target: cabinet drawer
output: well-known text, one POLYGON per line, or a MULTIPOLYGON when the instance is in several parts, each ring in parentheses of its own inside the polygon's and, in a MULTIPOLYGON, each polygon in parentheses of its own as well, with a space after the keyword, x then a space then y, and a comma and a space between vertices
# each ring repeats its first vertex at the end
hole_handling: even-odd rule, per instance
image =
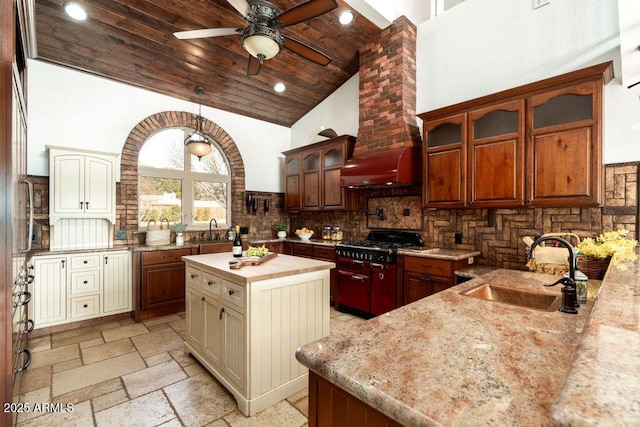
POLYGON ((94 255, 70 256, 70 268, 75 270, 75 269, 98 268, 100 265, 100 254, 92 254, 94 255))
POLYGON ((100 292, 100 284, 101 270, 89 270, 87 271, 82 271, 78 272, 72 271, 71 274, 71 294, 80 294, 90 292, 100 292))
POLYGON ((220 295, 221 281, 220 277, 204 271, 203 276, 204 274, 203 288, 205 291, 213 295, 218 296, 220 295))
POLYGON ((100 298, 99 294, 94 294, 90 295, 71 298, 71 319, 89 317, 98 315, 100 312, 100 298))
POLYGON ((156 251, 144 253, 142 255, 142 265, 151 265, 169 263, 177 262, 181 261, 182 256, 186 256, 191 254, 191 249, 182 249, 180 250, 156 251))
POLYGON ((335 257, 335 248, 314 246, 313 249, 313 258, 329 261, 334 261, 335 257))
POLYGON ((406 256, 404 261, 405 265, 403 270, 408 271, 415 271, 431 275, 435 275, 447 277, 452 277, 453 274, 451 261, 433 259, 427 258, 406 256))
POLYGON ((313 246, 309 244, 294 244, 293 247, 293 256, 312 257, 313 255, 313 246))
POLYGON ((222 280, 223 292, 223 300, 236 306, 241 309, 244 309, 245 305, 245 291, 244 287, 233 282, 224 279, 222 280))
POLYGON ((192 267, 187 267, 186 270, 186 284, 188 285, 190 284, 199 289, 202 283, 203 273, 202 271, 192 267))

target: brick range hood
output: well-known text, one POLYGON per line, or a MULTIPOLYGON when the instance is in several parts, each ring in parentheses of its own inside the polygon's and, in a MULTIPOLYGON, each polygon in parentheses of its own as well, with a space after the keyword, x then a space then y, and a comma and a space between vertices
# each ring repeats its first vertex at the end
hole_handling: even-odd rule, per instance
POLYGON ((341 172, 341 187, 358 188, 415 185, 421 181, 421 143, 420 134, 416 121, 416 63, 415 59, 416 45, 416 28, 406 17, 400 17, 388 27, 381 31, 377 38, 359 50, 360 65, 359 76, 359 128, 353 158, 347 161, 341 172))

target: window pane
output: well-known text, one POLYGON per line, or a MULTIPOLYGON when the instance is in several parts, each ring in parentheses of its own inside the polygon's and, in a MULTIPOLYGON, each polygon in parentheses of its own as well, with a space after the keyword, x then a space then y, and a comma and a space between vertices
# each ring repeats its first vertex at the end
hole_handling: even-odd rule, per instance
POLYGON ((142 147, 139 153, 139 165, 141 166, 177 170, 184 170, 184 142, 185 135, 183 130, 178 128, 169 128, 161 131, 148 138, 142 147))
POLYGON ((166 218, 171 224, 181 222, 182 214, 182 198, 181 179, 147 177, 141 176, 139 180, 139 226, 145 227, 150 220, 155 220, 157 224, 161 219, 166 218))
POLYGON ((194 198, 194 225, 208 225, 211 219, 214 217, 219 225, 226 224, 227 210, 226 202, 227 200, 227 183, 221 183, 202 181, 194 181, 194 186, 193 190, 194 198))
POLYGON ((192 172, 211 173, 221 175, 229 175, 229 168, 224 158, 214 144, 212 153, 199 159, 195 156, 191 154, 191 168, 192 172))

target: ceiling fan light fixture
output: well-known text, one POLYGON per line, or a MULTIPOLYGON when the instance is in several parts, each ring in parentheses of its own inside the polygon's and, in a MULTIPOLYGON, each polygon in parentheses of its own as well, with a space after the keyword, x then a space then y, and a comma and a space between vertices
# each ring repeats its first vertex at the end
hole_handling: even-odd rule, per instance
POLYGON ((280 53, 283 43, 283 39, 279 32, 276 30, 263 25, 250 25, 243 31, 242 42, 243 46, 247 52, 254 57, 259 59, 262 61, 270 59, 274 57, 280 53))
POLYGON ((81 21, 85 20, 88 16, 87 12, 82 6, 77 3, 73 2, 64 2, 63 5, 64 10, 67 15, 76 20, 81 21))

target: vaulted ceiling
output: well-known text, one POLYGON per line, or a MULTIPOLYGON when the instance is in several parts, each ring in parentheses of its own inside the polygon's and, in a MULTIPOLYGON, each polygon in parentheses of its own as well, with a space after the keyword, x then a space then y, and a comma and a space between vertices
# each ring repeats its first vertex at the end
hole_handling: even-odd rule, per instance
MULTIPOLYGON (((355 20, 345 27, 338 22, 339 12, 350 8, 344 1, 338 0, 338 8, 321 16, 281 29, 282 34, 315 48, 333 59, 329 65, 321 66, 302 58, 285 48, 279 56, 264 62, 258 76, 247 76, 248 53, 242 47, 239 35, 187 40, 180 40, 173 36, 173 32, 207 28, 230 27, 245 27, 241 14, 225 0, 75 0, 87 9, 89 16, 86 21, 74 21, 65 14, 62 7, 63 0, 36 0, 37 59, 67 67, 178 98, 285 126, 290 126, 355 74, 358 70, 358 50, 381 30, 354 10, 355 20), (273 87, 276 82, 284 82, 287 88, 282 94, 274 92, 273 87), (205 89, 200 99, 195 91, 198 85, 205 89)), ((284 12, 304 1, 291 0, 270 0, 284 12)))

